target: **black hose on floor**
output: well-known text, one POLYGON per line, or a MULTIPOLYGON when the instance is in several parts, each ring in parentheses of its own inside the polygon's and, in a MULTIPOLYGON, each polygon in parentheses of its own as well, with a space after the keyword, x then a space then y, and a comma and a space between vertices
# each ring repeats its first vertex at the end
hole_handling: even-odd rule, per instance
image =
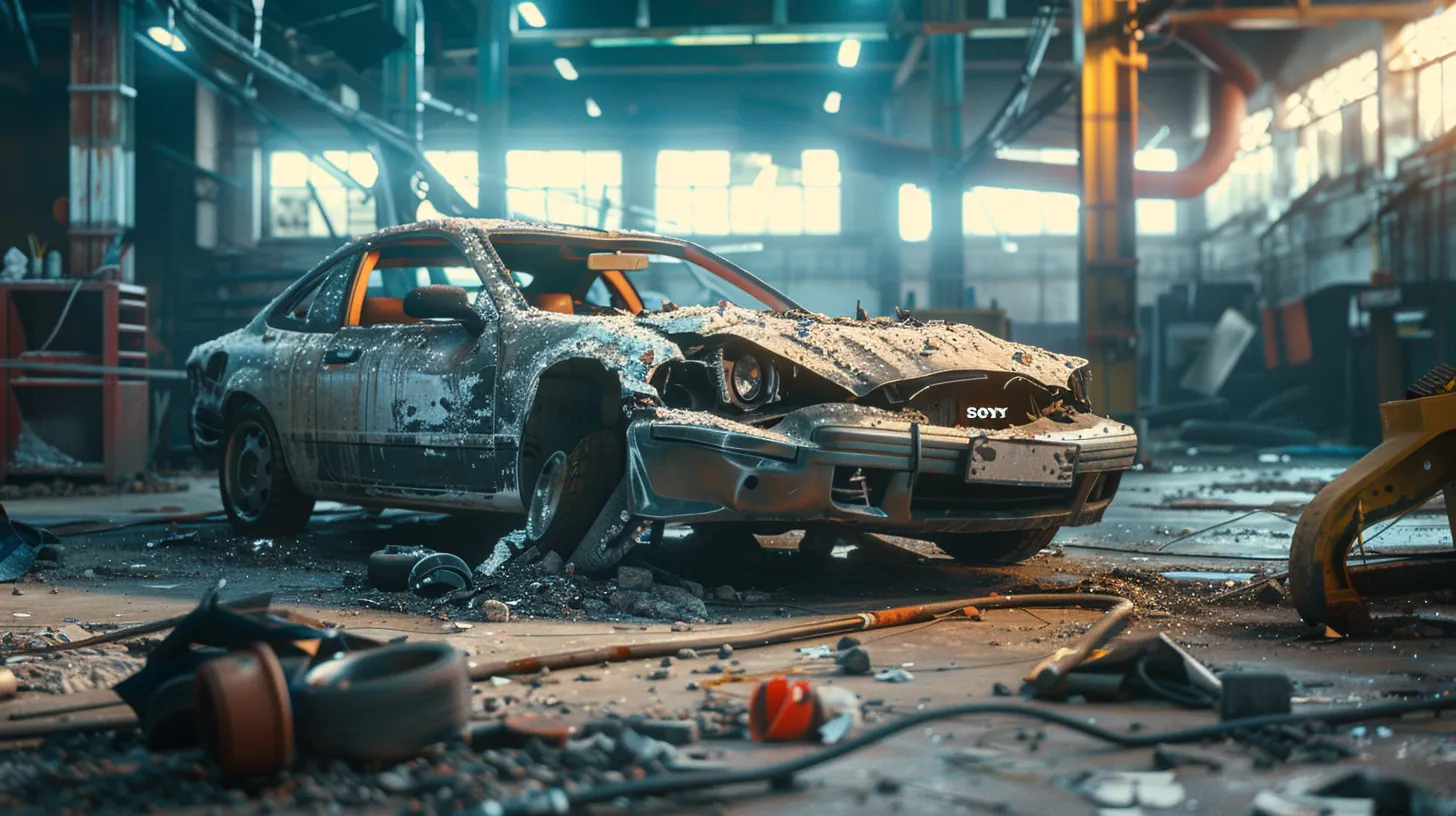
POLYGON ((1456 695, 1445 695, 1435 698, 1229 720, 1213 724, 1162 733, 1119 733, 1091 724, 1086 720, 1027 704, 1007 703, 971 703, 919 711, 813 753, 758 768, 738 771, 719 771, 662 776, 571 791, 556 788, 508 804, 485 803, 475 811, 486 816, 537 816, 541 814, 562 813, 586 805, 616 800, 675 794, 721 786, 766 782, 779 786, 790 783, 795 775, 829 762, 926 723, 968 715, 996 715, 1026 717, 1062 727, 1122 748, 1145 748, 1163 744, 1181 744, 1223 737, 1244 730, 1319 722, 1332 725, 1399 717, 1409 713, 1436 712, 1456 708, 1456 695))

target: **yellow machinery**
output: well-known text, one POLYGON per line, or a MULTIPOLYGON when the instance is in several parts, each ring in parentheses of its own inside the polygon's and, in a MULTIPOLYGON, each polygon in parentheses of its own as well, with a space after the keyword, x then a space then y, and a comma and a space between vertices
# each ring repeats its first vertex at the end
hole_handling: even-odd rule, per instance
POLYGON ((1446 493, 1446 515, 1456 535, 1456 447, 1456 369, 1441 365, 1421 379, 1407 394, 1407 398, 1380 405, 1383 442, 1320 491, 1301 516, 1291 544, 1289 586, 1297 610, 1308 624, 1325 624, 1344 635, 1367 629, 1371 621, 1362 596, 1394 595, 1456 588, 1456 553, 1356 565, 1348 563, 1352 549, 1364 555, 1364 530, 1383 521, 1394 520, 1426 504, 1438 493, 1446 493))

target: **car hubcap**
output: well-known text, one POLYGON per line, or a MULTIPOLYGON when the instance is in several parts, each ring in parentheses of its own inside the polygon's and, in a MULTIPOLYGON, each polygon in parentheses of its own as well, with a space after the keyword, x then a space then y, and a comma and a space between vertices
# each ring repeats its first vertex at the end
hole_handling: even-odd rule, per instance
POLYGON ((261 426, 251 424, 241 429, 234 439, 235 453, 232 460, 228 482, 229 495, 238 514, 249 520, 255 519, 263 513, 271 496, 274 462, 273 450, 267 433, 261 426))
POLYGON ((567 458, 564 452, 556 451, 545 463, 534 488, 526 525, 527 538, 533 541, 540 540, 550 526, 557 511, 565 486, 567 474, 566 462, 567 458))

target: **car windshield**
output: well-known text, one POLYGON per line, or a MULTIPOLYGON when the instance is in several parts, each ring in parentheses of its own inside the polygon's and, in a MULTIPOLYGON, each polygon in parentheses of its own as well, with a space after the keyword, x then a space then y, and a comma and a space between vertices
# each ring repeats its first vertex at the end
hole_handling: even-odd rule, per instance
MULTIPOLYGON (((650 255, 648 269, 622 272, 637 291, 645 311, 660 311, 665 300, 679 306, 714 305, 725 300, 737 305, 755 309, 770 309, 770 306, 721 277, 694 263, 663 255, 650 255)), ((586 297, 587 302, 600 306, 611 305, 611 292, 602 280, 595 280, 586 297)))
POLYGON ((657 238, 627 239, 611 237, 542 235, 534 233, 499 233, 491 236, 492 243, 528 304, 539 310, 581 314, 606 310, 659 311, 667 300, 679 306, 714 305, 724 300, 747 308, 773 310, 795 309, 795 303, 728 260, 692 246, 657 238), (591 254, 612 252, 647 256, 647 268, 605 272, 589 268, 591 254))

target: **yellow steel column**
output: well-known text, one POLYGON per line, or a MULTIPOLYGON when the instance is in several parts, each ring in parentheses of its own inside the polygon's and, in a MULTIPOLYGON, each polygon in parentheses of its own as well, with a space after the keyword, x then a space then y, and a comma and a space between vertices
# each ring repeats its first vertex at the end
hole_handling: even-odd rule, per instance
POLYGON ((1137 412, 1137 274, 1135 200, 1133 178, 1137 115, 1137 73, 1146 60, 1138 51, 1133 22, 1138 0, 1079 0, 1072 5, 1076 14, 1075 51, 1081 62, 1080 143, 1082 185, 1081 224, 1081 323, 1092 375, 1089 393, 1098 412, 1132 423, 1137 412))

